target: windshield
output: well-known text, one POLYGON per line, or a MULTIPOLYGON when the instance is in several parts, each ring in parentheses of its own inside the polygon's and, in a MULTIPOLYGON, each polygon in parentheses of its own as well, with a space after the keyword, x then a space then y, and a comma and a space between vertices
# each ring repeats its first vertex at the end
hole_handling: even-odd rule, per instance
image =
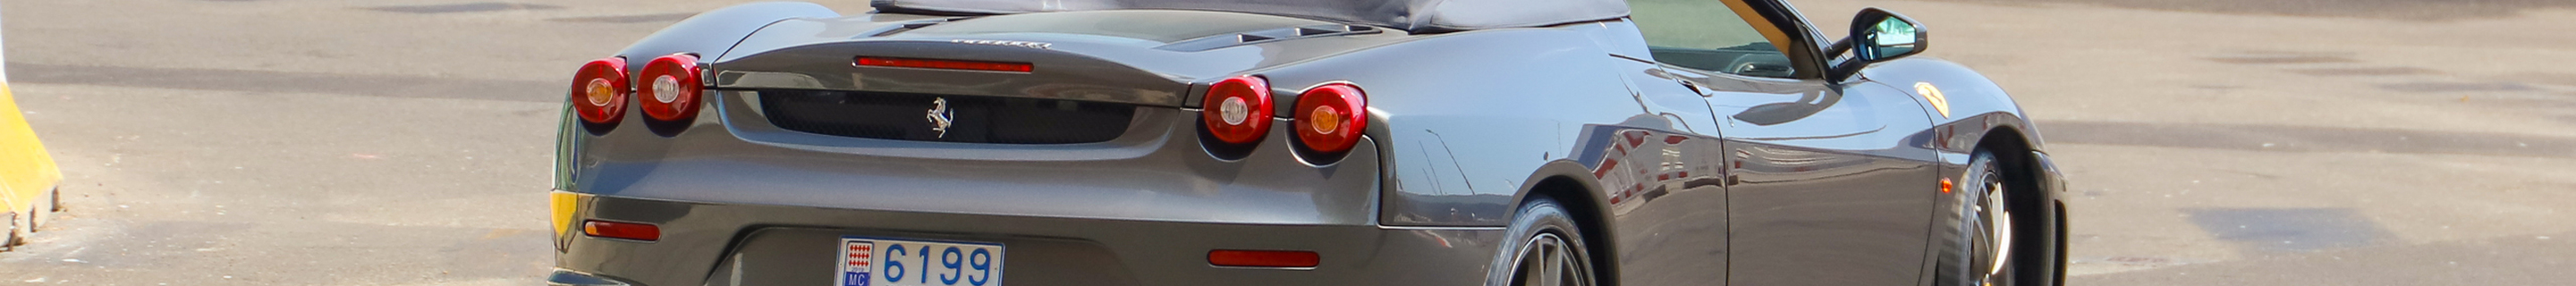
POLYGON ((1726 3, 1712 0, 1632 0, 1627 2, 1635 11, 1631 17, 1644 35, 1653 58, 1660 63, 1692 69, 1760 77, 1791 77, 1795 70, 1782 50, 1726 3))

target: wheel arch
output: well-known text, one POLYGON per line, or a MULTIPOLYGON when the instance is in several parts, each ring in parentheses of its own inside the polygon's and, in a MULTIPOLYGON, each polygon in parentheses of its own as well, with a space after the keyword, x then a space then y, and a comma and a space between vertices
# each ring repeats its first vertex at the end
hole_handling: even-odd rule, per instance
MULTIPOLYGON (((1588 170, 1572 161, 1557 161, 1548 164, 1526 181, 1514 199, 1515 205, 1520 205, 1542 196, 1553 199, 1573 217, 1585 242, 1585 247, 1596 273, 1601 275, 1596 281, 1603 286, 1616 286, 1619 268, 1614 251, 1616 240, 1610 236, 1613 232, 1609 219, 1606 192, 1601 192, 1598 181, 1590 178, 1588 170)), ((1519 215, 1515 207, 1512 216, 1519 215)))
POLYGON ((2020 269, 2044 270, 2043 273, 2016 273, 2018 281, 2047 281, 2047 285, 2062 285, 2064 276, 2067 229, 2065 204, 2061 197, 2063 186, 2061 176, 2045 153, 2040 151, 2019 125, 1995 126, 1982 134, 1972 149, 1993 153, 2007 174, 2008 197, 2013 198, 2010 204, 2027 208, 2035 208, 2038 221, 2014 222, 2015 233, 2028 233, 2018 236, 2037 239, 2017 242, 2016 248, 2037 250, 2015 252, 2014 257, 2022 261, 2043 261, 2046 265, 2035 268, 2024 266, 2020 269))
POLYGON ((2016 172, 2024 172, 2024 178, 2034 177, 2029 171, 2031 155, 2028 153, 2037 151, 2016 125, 1997 125, 1983 132, 1976 141, 1971 150, 1982 150, 1994 153, 2005 165, 2007 169, 2016 172))

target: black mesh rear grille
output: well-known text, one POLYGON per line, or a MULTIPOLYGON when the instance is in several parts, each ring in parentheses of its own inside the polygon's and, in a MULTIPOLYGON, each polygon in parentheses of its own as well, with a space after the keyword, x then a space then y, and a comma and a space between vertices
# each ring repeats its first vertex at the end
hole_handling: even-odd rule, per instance
POLYGON ((828 135, 901 140, 1010 144, 1062 144, 1104 142, 1114 139, 1126 130, 1137 107, 1126 104, 1041 99, 870 92, 784 90, 759 90, 758 94, 767 119, 775 125, 788 130, 828 135), (938 131, 932 115, 936 102, 944 102, 950 124, 944 132, 938 131))

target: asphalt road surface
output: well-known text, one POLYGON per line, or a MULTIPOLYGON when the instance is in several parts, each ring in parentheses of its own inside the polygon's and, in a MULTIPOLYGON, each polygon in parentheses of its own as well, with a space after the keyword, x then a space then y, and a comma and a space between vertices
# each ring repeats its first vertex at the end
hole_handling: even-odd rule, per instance
MULTIPOLYGON (((2033 115, 2073 183, 2072 285, 2543 285, 2576 280, 2576 208, 2576 162, 2576 70, 2576 2, 2557 0, 2316 0, 2292 1, 2179 0, 1903 1, 1799 0, 1807 15, 1833 28, 1864 5, 1892 8, 1926 22, 1934 47, 1927 53, 1978 68, 2008 88, 2033 115)), ((19 251, 0 253, 0 285, 533 285, 551 262, 544 201, 557 105, 570 70, 679 19, 732 1, 498 0, 301 1, 297 0, 53 0, 9 2, 1 9, 13 89, 70 179, 64 193, 69 212, 19 251)), ((864 0, 827 2, 844 11, 864 11, 864 0)))

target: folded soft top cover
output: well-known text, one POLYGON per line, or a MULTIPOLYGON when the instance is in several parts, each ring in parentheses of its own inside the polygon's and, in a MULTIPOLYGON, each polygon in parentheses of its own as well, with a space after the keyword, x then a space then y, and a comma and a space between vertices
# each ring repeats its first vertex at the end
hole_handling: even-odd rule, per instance
POLYGON ((1499 28, 1530 27, 1616 18, 1628 15, 1628 7, 1620 0, 873 0, 872 5, 880 9, 892 11, 923 11, 971 14, 1006 14, 1040 12, 1127 9, 1168 9, 1226 11, 1299 17, 1395 28, 1419 33, 1499 28))

